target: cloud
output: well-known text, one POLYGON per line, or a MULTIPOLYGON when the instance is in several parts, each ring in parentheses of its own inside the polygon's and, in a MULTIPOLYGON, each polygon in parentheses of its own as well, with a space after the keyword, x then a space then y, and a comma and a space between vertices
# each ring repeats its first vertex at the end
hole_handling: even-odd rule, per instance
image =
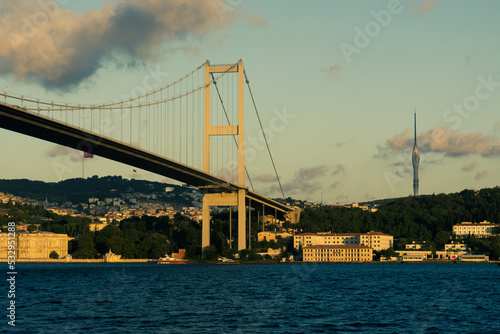
POLYGON ((469 154, 480 154, 484 156, 494 156, 500 154, 500 142, 493 137, 489 136, 485 136, 479 132, 466 134, 461 134, 456 131, 452 131, 447 127, 442 127, 426 132, 419 137, 420 147, 422 151, 437 152, 444 153, 449 156, 457 156, 469 154))
POLYGON ((330 67, 326 69, 322 69, 323 72, 326 72, 329 77, 334 76, 343 68, 338 64, 334 64, 336 65, 330 66, 330 67))
POLYGON ((295 175, 295 179, 299 181, 304 181, 314 179, 319 177, 326 176, 330 169, 331 168, 325 165, 319 165, 321 166, 317 166, 308 168, 302 168, 297 171, 295 175))
POLYGON ((462 171, 470 172, 474 170, 477 166, 477 164, 478 163, 474 162, 468 165, 466 165, 462 167, 462 171))
POLYGON ((488 156, 486 157, 495 156, 499 156, 500 154, 500 142, 498 141, 497 141, 486 148, 482 153, 483 156, 488 156))
POLYGON ((475 177, 476 180, 480 180, 486 177, 488 173, 487 171, 481 171, 477 173, 475 177))
POLYGON ((408 147, 411 147, 411 140, 409 137, 409 129, 405 129, 401 134, 397 135, 390 139, 389 139, 387 143, 389 147, 396 151, 404 149, 408 147))
MULTIPOLYGON (((478 132, 466 134, 461 134, 455 130, 451 131, 449 127, 441 127, 427 131, 418 137, 417 142, 420 152, 426 152, 443 153, 447 156, 453 157, 471 154, 479 154, 486 157, 496 156, 500 155, 500 141, 494 137, 490 136, 486 136, 478 132)), ((388 139, 386 143, 378 146, 378 152, 375 157, 387 158, 392 154, 412 149, 413 143, 412 139, 408 137, 409 131, 408 129, 400 134, 388 139)))
MULTIPOLYGON (((344 165, 338 164, 335 166, 319 165, 317 166, 301 168, 297 170, 291 181, 282 183, 283 190, 287 196, 296 194, 305 195, 311 194, 319 190, 324 189, 334 176, 347 173, 344 165)), ((280 193, 279 186, 276 184, 271 186, 268 190, 269 192, 280 193)), ((336 189, 341 185, 342 181, 340 180, 332 183, 328 187, 331 189, 336 189)), ((258 176, 265 180, 274 181, 276 178, 271 179, 269 174, 258 176)))
POLYGON ((83 152, 74 149, 59 145, 57 145, 53 147, 53 148, 46 152, 47 157, 51 157, 52 158, 61 156, 74 155, 78 155, 83 156, 83 152))
MULTIPOLYGON (((318 190, 323 188, 323 184, 320 182, 315 182, 299 181, 296 180, 282 184, 283 189, 284 193, 288 195, 301 194, 310 194, 315 192, 318 190)), ((279 187, 275 185, 271 187, 271 191, 276 192, 280 192, 279 187)))
MULTIPOLYGON (((295 173, 294 178, 290 182, 282 183, 283 191, 287 194, 309 194, 313 193, 318 190, 322 189, 324 184, 322 182, 316 181, 316 179, 327 176, 332 172, 332 168, 326 165, 321 165, 312 167, 305 168, 301 168, 295 173)), ((274 185, 270 187, 270 191, 275 192, 280 192, 279 185, 274 185)))
POLYGON ((245 17, 245 21, 250 25, 256 27, 262 27, 267 28, 267 21, 260 17, 257 12, 254 12, 253 15, 250 15, 245 17))
POLYGON ((439 0, 427 0, 423 1, 418 4, 416 0, 410 0, 411 7, 411 11, 413 14, 422 15, 434 9, 438 1, 439 0))
POLYGON ((401 152, 408 149, 412 147, 412 141, 409 137, 409 129, 405 129, 401 134, 398 134, 393 137, 389 139, 382 145, 377 145, 378 151, 374 158, 386 159, 394 155, 394 153, 401 152))
POLYGON ((276 176, 271 174, 262 174, 252 178, 252 179, 258 182, 270 183, 271 182, 276 182, 277 180, 276 176))
POLYGON ((334 189, 338 188, 341 184, 341 181, 336 181, 338 182, 335 182, 330 185, 330 189, 334 189))
POLYGON ((334 171, 333 169, 332 175, 335 176, 341 173, 345 173, 346 171, 346 169, 344 165, 340 164, 339 163, 336 167, 335 165, 334 171))
POLYGON ((46 152, 46 156, 50 158, 60 158, 60 157, 66 161, 66 162, 77 163, 81 162, 83 158, 83 152, 78 150, 77 150, 67 147, 59 145, 55 145, 54 147, 46 152))
POLYGON ((113 63, 122 62, 123 66, 135 67, 145 62, 152 61, 169 51, 182 50, 187 53, 197 49, 193 45, 202 38, 210 36, 221 30, 234 24, 239 14, 253 25, 262 25, 266 23, 256 13, 252 16, 242 11, 234 10, 223 12, 225 19, 221 20, 220 9, 212 0, 198 1, 176 0, 122 0, 115 3, 106 3, 99 9, 80 14, 73 11, 58 8, 57 1, 15 0, 3 0, 0 9, 0 42, 2 46, 0 50, 0 75, 12 74, 20 81, 35 80, 48 89, 68 90, 73 89, 96 73, 113 59, 113 63))
POLYGON ((347 144, 356 140, 352 138, 350 139, 348 139, 334 143, 330 143, 329 146, 330 149, 333 149, 334 147, 341 148, 345 146, 347 144))

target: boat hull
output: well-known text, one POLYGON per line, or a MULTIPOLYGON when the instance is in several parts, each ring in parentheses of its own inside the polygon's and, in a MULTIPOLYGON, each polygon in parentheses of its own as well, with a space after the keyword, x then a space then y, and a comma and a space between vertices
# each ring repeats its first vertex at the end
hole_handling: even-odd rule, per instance
POLYGON ((156 262, 159 264, 184 264, 188 263, 188 260, 180 259, 169 259, 163 260, 161 259, 156 262))

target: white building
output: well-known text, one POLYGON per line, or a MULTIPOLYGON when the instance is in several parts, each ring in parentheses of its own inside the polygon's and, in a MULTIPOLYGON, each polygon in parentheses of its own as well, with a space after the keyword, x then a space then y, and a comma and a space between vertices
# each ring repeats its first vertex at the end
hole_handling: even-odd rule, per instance
POLYGON ((321 245, 364 245, 371 248, 376 251, 384 250, 393 247, 393 236, 378 232, 371 231, 366 233, 303 233, 294 236, 294 247, 298 250, 302 247, 321 245))
POLYGON ((496 224, 485 221, 477 223, 467 222, 463 222, 452 226, 452 232, 458 236, 464 236, 473 235, 479 238, 484 238, 489 237, 493 235, 493 228, 500 226, 500 224, 496 224))
POLYGON ((423 243, 418 243, 414 241, 410 244, 406 244, 405 247, 407 249, 419 250, 424 248, 425 246, 425 241, 421 242, 423 243))
POLYGON ((445 244, 444 247, 445 251, 466 251, 467 249, 467 245, 462 243, 454 242, 450 242, 452 243, 445 244))

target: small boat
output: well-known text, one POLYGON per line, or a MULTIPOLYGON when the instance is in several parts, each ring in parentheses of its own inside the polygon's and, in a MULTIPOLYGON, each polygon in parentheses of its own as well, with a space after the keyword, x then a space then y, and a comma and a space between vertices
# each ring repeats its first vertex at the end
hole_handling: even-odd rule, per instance
POLYGON ((186 259, 183 259, 176 257, 169 256, 168 253, 166 256, 158 259, 157 263, 162 264, 184 264, 188 262, 190 260, 186 259))
POLYGON ((185 249, 181 249, 180 248, 179 253, 172 253, 172 257, 167 254, 166 253, 165 257, 159 258, 157 263, 162 264, 184 264, 188 262, 189 260, 184 258, 185 256, 185 249))

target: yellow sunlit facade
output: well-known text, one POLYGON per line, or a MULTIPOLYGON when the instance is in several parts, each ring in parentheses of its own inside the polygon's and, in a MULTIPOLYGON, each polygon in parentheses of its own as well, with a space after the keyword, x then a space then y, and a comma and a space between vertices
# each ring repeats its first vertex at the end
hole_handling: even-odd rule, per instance
MULTIPOLYGON (((50 252, 54 251, 62 258, 68 255, 68 241, 72 239, 65 234, 57 234, 50 232, 42 232, 38 233, 15 233, 15 241, 16 259, 49 259, 50 252)), ((0 233, 0 259, 8 259, 8 233, 0 233)))
POLYGON ((361 233, 303 233, 294 236, 294 248, 298 250, 302 247, 305 247, 319 245, 364 245, 371 248, 376 251, 384 250, 393 247, 393 236, 378 232, 371 231, 373 232, 361 233))
POLYGON ((372 261, 373 253, 372 248, 362 245, 333 245, 329 246, 325 245, 319 245, 315 246, 303 247, 303 261, 306 262, 367 262, 372 261))

